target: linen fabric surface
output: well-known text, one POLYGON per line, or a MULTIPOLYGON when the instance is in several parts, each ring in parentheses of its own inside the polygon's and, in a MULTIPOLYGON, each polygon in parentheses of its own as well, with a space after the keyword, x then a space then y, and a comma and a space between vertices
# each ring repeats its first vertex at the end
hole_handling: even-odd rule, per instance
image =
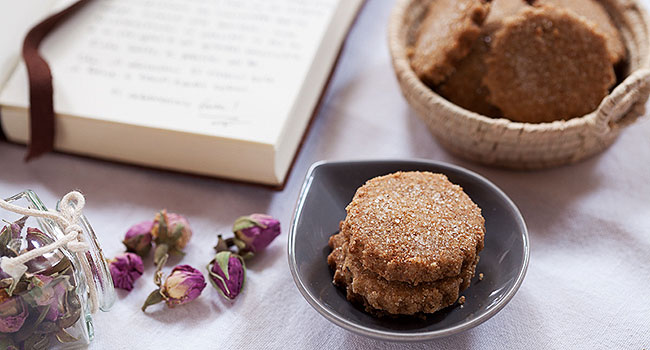
POLYGON ((35 190, 50 208, 68 191, 79 188, 86 196, 85 213, 95 229, 108 258, 123 253, 122 238, 130 225, 152 218, 161 207, 187 216, 195 233, 182 259, 174 259, 163 269, 167 275, 175 264, 190 264, 207 275, 205 267, 212 257, 217 233, 228 233, 234 220, 241 215, 264 211, 280 219, 283 232, 264 252, 248 263, 247 280, 242 292, 234 302, 227 301, 209 284, 197 300, 170 310, 158 303, 143 313, 140 308, 147 295, 154 289, 152 255, 146 261, 144 274, 130 294, 120 290, 112 312, 95 314, 96 337, 89 349, 396 349, 611 349, 650 349, 650 152, 650 125, 647 115, 624 130, 614 145, 602 154, 575 165, 535 172, 518 172, 486 167, 455 158, 441 148, 402 98, 391 67, 386 44, 386 24, 393 1, 369 0, 353 29, 323 105, 309 132, 285 187, 281 192, 256 186, 147 169, 61 154, 49 154, 29 163, 23 163, 25 147, 0 142, 0 193, 4 198, 28 188, 35 190), (476 328, 454 336, 423 343, 398 344, 371 340, 345 331, 320 316, 301 296, 292 280, 287 261, 287 234, 300 186, 310 164, 319 160, 377 159, 382 158, 420 158, 451 162, 482 174, 504 190, 520 208, 530 230, 531 258, 528 273, 518 293, 501 312, 476 328))

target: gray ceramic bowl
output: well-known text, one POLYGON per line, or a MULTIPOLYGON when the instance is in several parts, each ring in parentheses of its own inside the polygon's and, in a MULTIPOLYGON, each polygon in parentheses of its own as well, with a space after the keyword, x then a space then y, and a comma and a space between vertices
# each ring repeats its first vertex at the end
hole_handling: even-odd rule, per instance
POLYGON ((487 320, 503 308, 514 295, 523 281, 529 260, 529 246, 526 225, 517 207, 501 190, 482 176, 459 167, 443 163, 419 160, 385 160, 379 161, 317 162, 309 170, 300 194, 289 234, 288 251, 290 269, 297 287, 308 302, 322 315, 339 326, 361 335, 389 341, 421 341, 454 334, 472 328, 487 320), (444 173, 452 183, 459 184, 481 209, 486 221, 485 249, 479 254, 481 258, 476 271, 485 275, 481 282, 476 277, 469 288, 462 293, 466 298, 465 306, 454 305, 421 319, 413 317, 375 318, 347 300, 343 291, 332 284, 333 274, 327 263, 329 237, 338 230, 339 221, 345 218, 345 207, 351 200, 356 190, 371 178, 399 171, 410 171, 415 170, 444 173))

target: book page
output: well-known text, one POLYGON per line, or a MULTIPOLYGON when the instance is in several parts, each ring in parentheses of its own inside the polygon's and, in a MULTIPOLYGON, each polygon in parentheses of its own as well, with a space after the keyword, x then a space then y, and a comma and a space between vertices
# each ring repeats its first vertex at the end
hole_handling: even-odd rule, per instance
MULTIPOLYGON (((90 3, 75 16, 50 35, 42 46, 42 52, 50 64, 54 77, 55 107, 56 113, 137 125, 274 144, 286 121, 338 3, 333 0, 99 0, 90 3)), ((28 107, 26 72, 21 64, 0 95, 0 105, 28 107)))
POLYGON ((19 61, 23 40, 27 32, 46 15, 53 5, 53 0, 0 0, 0 86, 2 86, 7 80, 19 61))

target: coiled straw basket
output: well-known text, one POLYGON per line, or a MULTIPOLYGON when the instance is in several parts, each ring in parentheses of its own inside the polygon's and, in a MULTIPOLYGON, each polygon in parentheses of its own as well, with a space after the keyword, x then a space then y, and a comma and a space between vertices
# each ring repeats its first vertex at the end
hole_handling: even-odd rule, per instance
POLYGON ((650 90, 650 28, 647 15, 637 0, 600 0, 611 15, 622 34, 628 50, 627 65, 623 70, 624 79, 603 100, 595 111, 579 118, 538 124, 515 122, 505 119, 495 119, 466 110, 446 100, 421 82, 411 68, 407 53, 407 47, 413 40, 424 11, 432 0, 398 0, 390 17, 389 30, 389 46, 395 71, 404 96, 417 113, 426 123, 441 145, 454 154, 481 163, 517 169, 538 169, 576 162, 600 152, 612 144, 624 126, 628 125, 645 113, 645 106, 650 90))

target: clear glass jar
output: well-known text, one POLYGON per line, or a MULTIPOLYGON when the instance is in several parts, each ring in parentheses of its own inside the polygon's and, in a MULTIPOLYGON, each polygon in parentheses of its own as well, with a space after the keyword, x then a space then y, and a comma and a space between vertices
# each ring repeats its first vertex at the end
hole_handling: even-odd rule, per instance
MULTIPOLYGON (((94 233, 86 218, 82 215, 78 223, 82 228, 84 241, 91 247, 88 251, 81 253, 74 253, 63 247, 25 263, 28 269, 18 283, 12 283, 13 279, 0 270, 0 349, 66 349, 89 343, 93 339, 94 331, 91 314, 93 310, 89 296, 92 287, 97 295, 97 308, 103 311, 108 311, 115 300, 115 293, 109 270, 94 233), (87 280, 84 265, 92 276, 92 281, 87 280)), ((0 209, 0 217, 4 222, 0 223, 0 256, 15 256, 22 252, 48 245, 65 234, 60 225, 51 220, 37 217, 27 217, 0 209)), ((5 200, 23 207, 41 210, 48 210, 33 191, 27 190, 5 200)))

